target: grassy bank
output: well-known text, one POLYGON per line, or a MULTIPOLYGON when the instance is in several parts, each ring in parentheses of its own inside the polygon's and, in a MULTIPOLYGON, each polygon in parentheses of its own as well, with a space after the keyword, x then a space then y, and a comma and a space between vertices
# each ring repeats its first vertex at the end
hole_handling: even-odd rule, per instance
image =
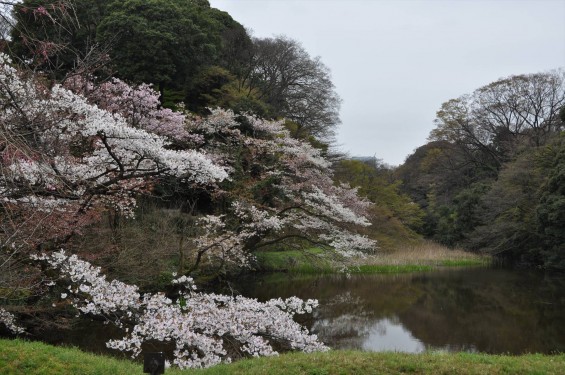
POLYGON ((258 269, 270 272, 287 272, 301 274, 311 274, 334 273, 345 264, 351 273, 360 273, 364 274, 377 273, 400 273, 429 271, 446 267, 460 267, 483 266, 489 265, 491 261, 490 257, 467 252, 459 249, 452 249, 430 242, 423 242, 417 245, 411 245, 388 251, 379 251, 374 255, 363 258, 349 259, 340 259, 333 253, 316 248, 303 250, 295 250, 260 252, 256 254, 258 262, 258 269))
POLYGON ((335 272, 334 254, 328 253, 321 249, 317 248, 308 248, 310 249, 260 252, 256 253, 256 256, 259 270, 269 272, 286 272, 302 274, 318 274, 331 273, 335 272))
POLYGON ((44 375, 65 374, 142 374, 142 367, 130 361, 114 359, 82 352, 77 349, 56 347, 37 342, 27 342, 19 340, 0 340, 0 374, 7 375, 40 374, 44 375))
MULTIPOLYGON (((461 353, 453 354, 432 352, 421 354, 383 353, 372 353, 348 351, 332 351, 327 353, 304 354, 300 353, 285 354, 277 357, 252 359, 202 370, 189 370, 167 369, 165 374, 191 374, 200 375, 223 374, 392 374, 404 373, 419 374, 562 374, 565 369, 565 354, 552 356, 535 354, 519 356, 507 356, 461 353)), ((142 366, 133 362, 84 353, 76 349, 55 347, 35 342, 27 342, 19 340, 0 340, 0 375, 25 375, 91 374, 104 375, 109 374, 143 374, 142 366)))

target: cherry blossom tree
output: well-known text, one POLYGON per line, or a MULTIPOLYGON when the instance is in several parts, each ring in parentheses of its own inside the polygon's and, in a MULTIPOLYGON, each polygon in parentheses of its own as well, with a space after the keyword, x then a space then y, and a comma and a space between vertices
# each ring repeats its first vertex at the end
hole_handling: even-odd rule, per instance
POLYGON ((96 221, 105 209, 111 208, 131 216, 136 203, 135 194, 151 189, 152 177, 169 175, 198 184, 214 183, 227 177, 227 172, 201 153, 193 150, 180 151, 169 148, 170 141, 160 135, 135 127, 123 115, 111 113, 88 103, 86 99, 56 84, 49 87, 42 82, 40 76, 18 70, 5 55, 0 55, 0 97, 2 108, 0 115, 0 211, 1 284, 41 293, 42 276, 26 259, 28 255, 47 247, 55 248, 86 225, 96 221))
POLYGON ((186 116, 182 113, 166 108, 162 108, 159 99, 159 94, 148 84, 142 84, 135 86, 131 86, 121 80, 114 78, 100 84, 96 84, 82 76, 76 75, 66 80, 64 86, 74 92, 87 98, 90 103, 113 114, 118 114, 122 116, 130 127, 139 128, 165 137, 170 141, 182 142, 186 140, 197 141, 185 128, 186 116))
MULTIPOLYGON (((117 92, 87 99, 57 84, 46 85, 39 76, 18 70, 5 55, 0 55, 0 97, 1 103, 0 174, 0 241, 2 282, 22 281, 26 272, 33 268, 33 277, 24 287, 49 294, 66 285, 67 292, 59 294, 61 299, 69 298, 79 313, 104 317, 125 330, 126 337, 108 343, 109 347, 139 355, 141 345, 145 340, 173 341, 176 347, 174 361, 180 367, 206 367, 244 355, 275 355, 274 344, 307 351, 327 349, 292 319, 294 314, 308 312, 316 305, 316 301, 305 301, 295 298, 260 303, 251 299, 196 292, 191 280, 184 275, 172 282, 186 287, 174 301, 163 293, 141 294, 138 287, 115 280, 108 282, 99 269, 73 255, 54 250, 65 243, 65 239, 96 219, 106 209, 111 208, 133 216, 137 193, 150 191, 154 177, 169 176, 201 186, 219 183, 228 177, 229 165, 221 166, 200 151, 188 148, 179 150, 172 147, 173 138, 197 143, 199 138, 187 136, 182 130, 181 115, 152 107, 151 97, 138 97, 147 87, 138 92, 117 81, 101 86, 98 92, 117 92), (116 109, 112 100, 103 101, 105 95, 115 95, 119 100, 116 109), (100 107, 88 101, 99 100, 100 107), (55 275, 49 269, 58 271, 55 275)), ((3 307, 0 311, 0 322, 15 333, 23 332, 14 315, 3 307)))
MULTIPOLYGON (((226 171, 212 162, 206 155, 194 150, 175 150, 168 147, 170 141, 156 133, 149 119, 144 129, 134 126, 134 120, 117 113, 113 113, 88 103, 86 99, 56 84, 50 89, 40 84, 37 79, 24 77, 11 65, 7 57, 2 55, 0 73, 0 95, 3 101, 3 111, 0 115, 2 126, 2 173, 0 184, 4 210, 47 212, 53 217, 46 225, 50 228, 43 236, 36 237, 36 244, 52 238, 62 238, 82 225, 81 220, 99 208, 112 207, 130 216, 135 205, 135 194, 150 189, 152 176, 170 175, 199 184, 206 184, 225 179, 227 175, 226 171)), ((25 220, 25 214, 18 219, 25 220)), ((8 242, 2 245, 12 245, 8 242)))
MULTIPOLYGON (((228 263, 238 266, 250 266, 253 251, 279 243, 299 240, 336 249, 340 255, 351 256, 374 250, 375 242, 356 232, 355 228, 369 226, 367 218, 370 202, 359 197, 356 190, 344 184, 334 185, 331 163, 323 156, 322 152, 305 141, 292 137, 282 121, 269 121, 247 114, 237 115, 230 110, 210 109, 211 115, 202 118, 160 108, 159 94, 148 85, 130 86, 117 79, 98 85, 82 78, 77 77, 66 82, 66 86, 88 98, 90 103, 127 119, 128 125, 160 134, 170 140, 178 149, 196 149, 204 153, 230 173, 231 178, 217 188, 210 199, 219 206, 214 215, 200 216, 197 225, 201 234, 190 241, 194 264, 186 269, 187 276, 206 259, 217 265, 228 263)), ((187 189, 191 195, 195 187, 191 185, 187 189)), ((188 225, 195 225, 193 221, 188 221, 188 225)))
POLYGON ((204 229, 202 235, 193 242, 196 254, 196 265, 204 258, 213 259, 245 266, 250 264, 252 253, 268 246, 296 240, 334 249, 342 256, 360 255, 374 250, 376 246, 374 241, 358 233, 356 229, 370 225, 367 219, 370 202, 359 197, 356 190, 344 184, 338 185, 334 184, 331 163, 323 156, 321 151, 303 140, 292 138, 283 121, 267 121, 248 114, 237 115, 228 110, 213 109, 210 116, 203 118, 192 118, 188 125, 191 133, 201 136, 203 140, 192 146, 206 151, 236 178, 222 185, 223 190, 217 194, 217 199, 223 203, 222 210, 216 215, 210 215, 202 218, 200 224, 204 229))
POLYGON ((270 356, 278 354, 273 348, 274 342, 284 348, 301 350, 309 352, 328 349, 291 318, 296 314, 310 313, 317 305, 317 300, 303 301, 299 298, 275 299, 262 303, 253 299, 197 292, 192 279, 182 276, 172 282, 185 288, 176 302, 161 293, 151 294, 141 294, 136 286, 123 283, 116 280, 108 282, 99 269, 73 255, 68 257, 63 251, 35 257, 61 272, 59 281, 67 284, 66 292, 61 294, 61 299, 69 299, 80 313, 105 316, 128 333, 123 339, 108 342, 108 347, 122 351, 132 352, 133 358, 141 353, 141 344, 148 340, 171 341, 175 344, 174 363, 180 367, 207 367, 245 355, 258 356, 270 356))

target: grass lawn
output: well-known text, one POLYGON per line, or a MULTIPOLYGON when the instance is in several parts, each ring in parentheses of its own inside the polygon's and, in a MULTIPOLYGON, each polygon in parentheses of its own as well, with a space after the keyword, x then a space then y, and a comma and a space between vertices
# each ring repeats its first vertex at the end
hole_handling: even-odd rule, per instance
MULTIPOLYGON (((275 357, 244 360, 203 370, 189 370, 167 369, 164 374, 193 374, 197 375, 228 374, 282 374, 286 375, 297 374, 323 375, 328 374, 477 374, 565 374, 565 355, 549 355, 531 354, 519 356, 509 356, 480 354, 432 352, 421 354, 383 353, 373 353, 354 351, 331 351, 326 353, 315 353, 311 354, 297 353, 286 354, 275 357)), ((40 343, 17 340, 0 340, 0 375, 52 375, 65 374, 128 375, 143 374, 142 366, 138 363, 85 353, 73 348, 55 347, 40 343)))

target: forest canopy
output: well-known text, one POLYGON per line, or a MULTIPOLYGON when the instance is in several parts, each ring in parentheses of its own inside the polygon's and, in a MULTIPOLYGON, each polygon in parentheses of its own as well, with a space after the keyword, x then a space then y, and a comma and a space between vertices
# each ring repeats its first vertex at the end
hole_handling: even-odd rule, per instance
POLYGON ((430 132, 429 143, 417 149, 396 172, 403 183, 403 190, 426 210, 423 234, 450 246, 463 246, 472 250, 485 252, 527 265, 563 269, 564 250, 563 229, 563 192, 557 186, 562 170, 563 139, 565 127, 565 71, 557 70, 544 73, 527 74, 507 77, 479 88, 472 93, 443 103, 437 114, 436 127, 430 132))

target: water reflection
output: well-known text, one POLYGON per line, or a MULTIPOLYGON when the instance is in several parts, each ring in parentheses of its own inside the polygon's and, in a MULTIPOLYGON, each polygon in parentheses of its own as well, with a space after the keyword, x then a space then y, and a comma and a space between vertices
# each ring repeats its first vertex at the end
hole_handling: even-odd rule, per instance
POLYGON ((242 286, 243 294, 264 300, 269 298, 296 295, 303 298, 318 298, 322 306, 315 312, 301 321, 333 348, 379 351, 394 351, 419 352, 429 349, 477 351, 490 353, 565 352, 565 278, 537 274, 495 269, 470 269, 412 275, 390 276, 337 276, 290 279, 278 276, 254 281, 242 286))
MULTIPOLYGON (((243 294, 263 300, 296 295, 302 298, 317 298, 322 305, 312 314, 298 317, 299 322, 311 329, 324 342, 333 348, 378 351, 420 352, 431 349, 437 350, 519 354, 529 352, 550 353, 565 352, 565 277, 496 269, 470 269, 407 275, 336 276, 291 278, 284 274, 258 279, 250 279, 234 288, 243 294)), ((109 351, 105 346, 106 340, 123 337, 123 333, 99 322, 81 318, 72 330, 35 332, 31 338, 57 344, 75 345, 84 350, 104 353, 109 351)), ((113 355, 124 355, 111 350, 113 355)))
POLYGON ((392 319, 386 318, 376 322, 371 329, 368 336, 363 341, 361 348, 368 351, 400 351, 414 353, 418 353, 423 351, 426 349, 425 345, 411 334, 402 324, 396 316, 392 319))

